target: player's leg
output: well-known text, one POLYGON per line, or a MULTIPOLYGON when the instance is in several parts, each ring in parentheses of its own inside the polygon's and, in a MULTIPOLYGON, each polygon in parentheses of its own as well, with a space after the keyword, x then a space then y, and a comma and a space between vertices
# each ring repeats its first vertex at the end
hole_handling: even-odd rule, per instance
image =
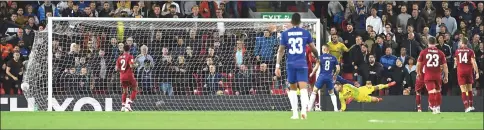
POLYGON ((370 96, 371 98, 371 102, 376 103, 383 101, 383 99, 381 98, 370 96))
POLYGON ((436 107, 437 106, 436 99, 436 93, 438 93, 438 90, 437 92, 436 87, 437 87, 434 81, 425 81, 425 85, 427 89, 429 97, 428 95, 428 98, 429 106, 433 112, 433 114, 437 114, 436 107))
POLYGON ((314 105, 312 104, 314 104, 318 94, 319 89, 323 86, 323 77, 318 77, 318 79, 315 84, 312 91, 310 96, 310 100, 308 106, 308 110, 311 111, 314 105))
POLYGON ((467 95, 469 110, 470 111, 474 110, 475 108, 473 106, 473 89, 472 87, 474 83, 474 77, 472 75, 468 75, 470 76, 466 77, 467 83, 466 82, 467 86, 466 84, 467 95))
POLYGON ((337 101, 338 99, 337 98, 334 91, 334 86, 333 81, 329 80, 330 81, 326 81, 325 83, 327 87, 328 93, 330 96, 331 101, 333 105, 334 111, 336 112, 340 111, 338 110, 337 101))
POLYGON ((308 76, 308 72, 307 68, 300 68, 302 69, 297 69, 297 80, 300 91, 301 109, 301 117, 302 119, 306 119, 307 117, 307 111, 306 111, 308 106, 309 100, 309 94, 307 88, 308 76))
POLYGON ((130 82, 131 90, 130 103, 132 103, 136 98, 136 96, 138 92, 138 85, 137 81, 133 78, 133 80, 132 78, 130 82))
POLYGON ((442 85, 442 81, 435 81, 435 83, 437 87, 435 88, 437 92, 435 94, 436 97, 435 98, 437 107, 436 108, 438 114, 441 113, 440 110, 440 106, 442 102, 442 96, 441 91, 442 85))
POLYGON ((422 111, 421 102, 421 93, 424 86, 424 85, 421 81, 417 79, 415 86, 416 98, 417 111, 420 112, 422 111))
POLYGON ((387 84, 380 84, 375 86, 374 89, 375 90, 381 90, 392 86, 396 85, 396 82, 391 82, 387 84))
MULTIPOLYGON (((320 97, 319 99, 320 92, 319 94, 319 89, 316 91, 315 100, 311 102, 311 98, 309 104, 311 104, 312 103, 315 105, 310 105, 308 106, 308 109, 312 110, 312 108, 309 108, 310 107, 315 107, 314 111, 321 111, 319 103, 320 97)), ((310 94, 312 94, 312 92, 314 92, 315 85, 316 79, 316 75, 311 76, 313 77, 309 77, 309 82, 308 82, 310 86, 310 88, 308 88, 310 94)), ((308 73, 311 73, 309 72, 313 69, 308 69, 308 73)))
POLYGON ((122 103, 122 106, 121 111, 123 111, 127 108, 125 107, 126 101, 126 99, 128 91, 128 82, 126 81, 121 81, 122 89, 122 98, 121 96, 122 100, 121 99, 122 103))
POLYGON ((293 114, 291 118, 292 119, 299 119, 298 108, 298 103, 297 90, 296 77, 296 73, 294 69, 288 67, 287 70, 287 79, 290 85, 289 88, 288 93, 288 97, 290 101, 291 107, 293 114))
POLYGON ((128 83, 128 86, 132 87, 131 88, 131 94, 130 98, 126 101, 125 108, 129 111, 133 111, 133 109, 131 107, 133 103, 133 102, 135 99, 138 92, 138 89, 136 80, 133 79, 135 78, 131 79, 128 83))
POLYGON ((464 106, 465 112, 468 112, 468 106, 469 108, 468 99, 468 95, 467 88, 464 77, 462 76, 458 76, 458 82, 461 92, 461 98, 463 102, 464 106))

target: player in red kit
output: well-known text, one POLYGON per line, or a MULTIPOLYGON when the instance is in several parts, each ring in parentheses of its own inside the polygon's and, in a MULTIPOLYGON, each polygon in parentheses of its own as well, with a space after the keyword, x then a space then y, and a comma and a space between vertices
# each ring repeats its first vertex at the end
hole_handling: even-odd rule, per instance
MULTIPOLYGON (((310 48, 307 48, 306 51, 306 57, 308 68, 308 84, 309 84, 311 89, 308 90, 313 90, 314 85, 316 81, 316 75, 311 76, 310 74, 312 73, 313 69, 313 65, 316 61, 316 60, 313 56, 310 48)), ((317 107, 314 107, 316 111, 320 111, 321 109, 319 107, 319 99, 319 95, 317 95, 316 99, 318 99, 318 100, 315 100, 315 106, 317 107)))
POLYGON ((137 82, 134 76, 133 70, 134 68, 134 60, 133 56, 129 53, 130 47, 129 45, 124 45, 123 49, 124 53, 120 56, 118 58, 116 62, 116 70, 120 72, 120 80, 122 87, 123 91, 122 92, 122 107, 121 111, 128 110, 128 111, 132 111, 131 106, 132 103, 135 99, 137 92, 137 82), (131 93, 130 100, 126 101, 126 97, 128 92, 128 87, 132 88, 131 89, 131 93))
POLYGON ((436 39, 432 36, 429 40, 429 47, 424 50, 420 52, 417 64, 417 77, 420 77, 420 75, 423 75, 425 85, 429 95, 428 99, 430 107, 434 114, 440 114, 441 95, 440 91, 442 83, 442 70, 444 73, 443 83, 448 83, 448 70, 446 62, 446 58, 444 53, 436 47, 436 39))
POLYGON ((417 111, 420 112, 422 111, 421 102, 421 93, 423 90, 425 86, 424 79, 423 75, 418 75, 416 78, 415 87, 416 97, 417 111))
POLYGON ((479 73, 475 59, 475 55, 472 49, 467 48, 468 40, 464 37, 460 42, 459 47, 461 47, 455 51, 454 58, 456 62, 456 63, 453 68, 457 68, 457 75, 458 83, 460 87, 462 94, 461 96, 464 104, 465 112, 469 112, 473 110, 474 110, 473 103, 472 85, 474 82, 474 78, 473 74, 475 74, 476 81, 479 77, 479 73))

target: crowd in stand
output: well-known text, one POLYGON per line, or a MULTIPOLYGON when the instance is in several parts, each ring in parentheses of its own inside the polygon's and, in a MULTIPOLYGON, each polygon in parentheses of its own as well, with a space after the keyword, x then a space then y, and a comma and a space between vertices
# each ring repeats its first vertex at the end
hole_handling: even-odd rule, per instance
MULTIPOLYGON (((352 1, 344 2, 330 1, 327 8, 330 17, 327 18, 331 27, 330 35, 332 40, 327 43, 330 46, 332 54, 342 57, 341 62, 343 67, 342 74, 346 79, 352 79, 363 83, 363 81, 370 81, 374 84, 385 83, 393 81, 397 81, 397 87, 390 88, 389 91, 380 91, 379 95, 394 95, 411 94, 415 83, 416 70, 416 60, 420 51, 426 48, 429 37, 435 37, 438 43, 437 47, 445 53, 450 71, 449 84, 443 84, 442 95, 454 94, 458 94, 460 89, 457 85, 456 70, 454 67, 454 53, 458 46, 459 40, 468 40, 469 46, 475 52, 480 74, 482 77, 484 66, 484 23, 483 25, 484 9, 483 2, 461 1, 456 2, 444 1, 433 1, 395 2, 378 1, 374 2, 352 1)), ((481 78, 475 82, 474 86, 478 88, 484 85, 484 79, 481 78)))
MULTIPOLYGON (((143 93, 148 94, 184 95, 241 94, 280 94, 279 89, 285 86, 285 82, 273 75, 275 52, 279 43, 277 35, 283 27, 271 27, 265 31, 247 30, 243 33, 219 32, 215 30, 160 30, 156 32, 153 39, 148 38, 152 34, 126 29, 126 33, 109 35, 98 32, 55 36, 53 43, 55 47, 54 70, 56 77, 54 88, 56 93, 83 93, 106 94, 120 92, 118 75, 114 70, 115 59, 123 51, 121 46, 125 44, 133 45, 130 53, 136 57, 136 76, 143 93)), ((456 73, 454 68, 453 53, 458 47, 458 40, 468 39, 470 48, 474 49, 481 76, 484 68, 484 26, 482 19, 484 15, 483 2, 449 2, 427 1, 406 2, 366 1, 332 1, 310 3, 323 6, 312 10, 328 23, 330 36, 328 44, 332 54, 339 58, 342 66, 342 76, 346 79, 364 83, 369 80, 374 84, 396 81, 398 86, 386 91, 380 91, 378 95, 406 95, 412 93, 415 82, 416 60, 420 51, 426 48, 429 36, 437 38, 441 50, 446 54, 451 76, 449 83, 441 90, 444 95, 452 94, 452 90, 458 92, 456 73)), ((34 31, 44 30, 47 17, 122 17, 145 18, 247 18, 249 8, 255 8, 254 2, 218 2, 212 1, 168 2, 71 2, 0 2, 1 31, 2 37, 1 45, 2 57, 0 63, 2 67, 1 73, 3 86, 19 84, 21 79, 12 83, 12 77, 22 77, 21 69, 10 76, 5 69, 16 67, 22 68, 21 64, 14 66, 18 62, 26 62, 34 40, 34 31), (20 54, 18 61, 12 62, 16 53, 20 54)), ((484 77, 475 83, 477 89, 484 83, 484 77)), ((106 30, 116 31, 115 28, 107 28, 106 30)), ((6 91, 2 93, 17 93, 6 91)))

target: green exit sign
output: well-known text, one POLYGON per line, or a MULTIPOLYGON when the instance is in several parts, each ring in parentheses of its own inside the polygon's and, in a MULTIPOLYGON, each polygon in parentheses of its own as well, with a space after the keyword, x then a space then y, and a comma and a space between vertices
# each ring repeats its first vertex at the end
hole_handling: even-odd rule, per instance
POLYGON ((261 13, 261 17, 264 19, 291 19, 292 17, 292 13, 261 13))

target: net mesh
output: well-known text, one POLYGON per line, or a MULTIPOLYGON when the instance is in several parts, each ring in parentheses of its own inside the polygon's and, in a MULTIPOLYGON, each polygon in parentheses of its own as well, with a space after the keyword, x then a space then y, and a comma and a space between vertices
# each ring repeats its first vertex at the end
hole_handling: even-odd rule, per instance
MULTIPOLYGON (((53 69, 47 67, 47 52, 48 38, 47 32, 37 32, 34 47, 27 66, 27 70, 24 80, 30 85, 30 89, 25 92, 26 96, 35 98, 35 102, 41 110, 47 110, 47 80, 53 80, 53 105, 62 104, 67 98, 73 98, 74 102, 82 98, 89 97, 98 101, 101 108, 107 109, 108 104, 112 102, 112 110, 119 110, 121 106, 121 85, 119 79, 119 73, 115 71, 115 64, 117 57, 121 54, 120 47, 124 43, 132 46, 130 52, 136 59, 135 77, 138 82, 138 94, 132 109, 141 111, 160 110, 289 110, 290 106, 284 90, 287 86, 284 70, 282 78, 274 78, 274 72, 276 53, 279 42, 278 34, 284 29, 285 22, 223 22, 163 21, 159 22, 137 21, 53 21, 53 69), (53 79, 47 79, 47 73, 49 69, 53 71, 53 79)), ((317 22, 303 22, 303 26, 315 34, 314 26, 317 22)), ((81 110, 95 110, 97 103, 82 106, 81 110)), ((73 110, 73 102, 66 110, 73 110)), ((283 62, 281 68, 285 68, 283 62)))

